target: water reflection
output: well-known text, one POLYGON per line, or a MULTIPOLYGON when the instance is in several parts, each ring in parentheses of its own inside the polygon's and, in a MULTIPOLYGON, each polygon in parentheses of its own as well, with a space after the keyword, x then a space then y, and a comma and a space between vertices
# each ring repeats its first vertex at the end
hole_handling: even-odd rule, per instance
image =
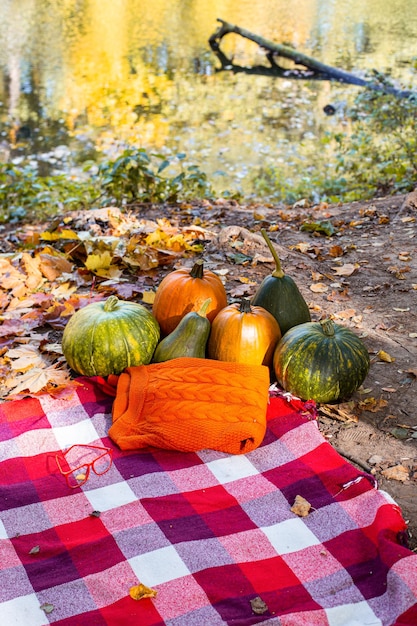
MULTIPOLYGON (((218 188, 240 187, 249 192, 251 182, 242 183, 251 169, 270 163, 291 165, 292 155, 303 148, 307 162, 319 137, 342 122, 342 115, 326 116, 322 108, 331 102, 342 102, 358 89, 327 83, 317 84, 215 72, 217 63, 206 42, 217 26, 216 17, 236 23, 269 39, 290 44, 328 64, 359 72, 374 68, 391 73, 407 85, 411 75, 409 62, 415 52, 414 43, 417 32, 417 11, 410 0, 367 0, 264 0, 261 4, 248 0, 215 0, 209 3, 198 0, 155 0, 151 3, 140 0, 3 0, 0 6, 0 128, 4 141, 17 143, 21 151, 45 150, 62 143, 72 146, 74 161, 99 153, 115 155, 121 144, 128 143, 141 147, 184 152, 218 181, 218 188)), ((254 44, 235 36, 228 36, 224 43, 226 51, 240 64, 262 62, 262 53, 254 44)))

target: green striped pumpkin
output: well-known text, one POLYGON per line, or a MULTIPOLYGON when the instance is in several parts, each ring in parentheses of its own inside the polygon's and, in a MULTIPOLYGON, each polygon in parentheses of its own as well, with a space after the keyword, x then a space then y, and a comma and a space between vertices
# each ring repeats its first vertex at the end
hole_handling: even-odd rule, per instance
POLYGON ((150 312, 142 304, 126 301, 120 301, 116 296, 112 295, 105 301, 92 303, 77 311, 70 319, 64 330, 62 342, 62 349, 69 366, 76 372, 87 376, 100 375, 119 374, 127 367, 150 363, 155 349, 160 339, 160 331, 159 324, 150 312))
POLYGON ((278 343, 274 353, 273 366, 278 383, 283 389, 304 400, 314 400, 319 403, 330 403, 349 398, 360 386, 367 376, 370 365, 369 354, 362 340, 352 331, 328 319, 320 322, 307 322, 291 328, 278 343))

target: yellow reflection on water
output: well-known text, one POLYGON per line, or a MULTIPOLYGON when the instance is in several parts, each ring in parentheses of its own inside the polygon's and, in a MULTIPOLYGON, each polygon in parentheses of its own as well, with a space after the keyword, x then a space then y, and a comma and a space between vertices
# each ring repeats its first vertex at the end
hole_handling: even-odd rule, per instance
MULTIPOLYGON (((344 91, 340 86, 328 83, 309 83, 215 72, 217 62, 208 45, 208 39, 218 26, 217 17, 239 25, 268 39, 287 43, 315 56, 326 63, 356 69, 376 67, 382 71, 396 63, 397 77, 403 72, 401 61, 412 56, 414 38, 417 33, 417 16, 409 0, 367 0, 264 0, 258 3, 251 0, 151 0, 18 0, 0 2, 0 95, 4 105, 0 110, 0 123, 16 125, 61 117, 74 136, 89 136, 103 152, 110 153, 125 142, 141 147, 184 151, 207 172, 226 171, 226 177, 242 179, 249 168, 270 162, 291 165, 292 153, 310 142, 306 158, 311 154, 311 146, 324 129, 331 129, 335 122, 323 116, 322 107, 344 91)), ((231 35, 224 39, 224 50, 241 65, 264 62, 263 54, 256 45, 240 37, 231 35)), ((355 93, 356 88, 346 87, 346 93, 355 93)))

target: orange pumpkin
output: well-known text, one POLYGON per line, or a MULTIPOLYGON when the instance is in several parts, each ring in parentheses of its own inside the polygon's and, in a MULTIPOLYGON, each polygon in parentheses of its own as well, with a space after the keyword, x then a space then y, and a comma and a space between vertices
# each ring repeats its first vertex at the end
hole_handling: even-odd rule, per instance
POLYGON ((263 364, 271 367, 275 347, 282 334, 277 321, 268 311, 258 306, 251 306, 248 299, 243 299, 241 303, 231 304, 220 311, 213 322, 208 343, 208 357, 213 359, 257 365, 263 364))
POLYGON ((211 323, 219 312, 227 305, 227 297, 225 289, 220 277, 213 272, 204 269, 204 260, 197 260, 192 268, 182 268, 173 271, 166 275, 157 288, 152 310, 153 315, 159 323, 162 335, 166 336, 174 330, 185 315, 192 311, 199 311, 206 300, 211 299, 206 315, 211 323))

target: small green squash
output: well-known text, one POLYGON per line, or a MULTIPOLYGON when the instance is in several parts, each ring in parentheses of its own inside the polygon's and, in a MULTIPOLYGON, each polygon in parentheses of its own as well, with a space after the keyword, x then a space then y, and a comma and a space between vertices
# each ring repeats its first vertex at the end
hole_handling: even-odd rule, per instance
POLYGON ((210 322, 206 316, 207 310, 211 302, 209 297, 203 304, 199 311, 192 311, 186 314, 181 320, 176 328, 157 345, 152 361, 156 363, 170 360, 175 358, 184 357, 205 358, 206 346, 211 328, 210 322))
POLYGON ((370 365, 369 353, 361 339, 352 331, 328 319, 320 322, 308 322, 297 326, 289 330, 278 343, 273 357, 273 367, 278 382, 283 389, 304 400, 314 400, 319 403, 331 403, 349 398, 362 384, 368 373, 370 365))
POLYGON ((261 229, 262 234, 273 256, 276 265, 276 269, 272 273, 264 279, 252 299, 251 304, 255 306, 261 306, 272 314, 277 321, 283 335, 291 328, 296 325, 311 321, 311 318, 308 306, 295 281, 282 270, 281 263, 279 257, 264 229, 261 229))
POLYGON ((150 362, 160 337, 159 324, 150 312, 143 306, 138 303, 120 300, 112 294, 106 301, 92 303, 77 311, 70 319, 64 330, 62 342, 62 349, 69 366, 77 373, 88 376, 100 375, 119 374, 127 367, 151 363, 150 362))

